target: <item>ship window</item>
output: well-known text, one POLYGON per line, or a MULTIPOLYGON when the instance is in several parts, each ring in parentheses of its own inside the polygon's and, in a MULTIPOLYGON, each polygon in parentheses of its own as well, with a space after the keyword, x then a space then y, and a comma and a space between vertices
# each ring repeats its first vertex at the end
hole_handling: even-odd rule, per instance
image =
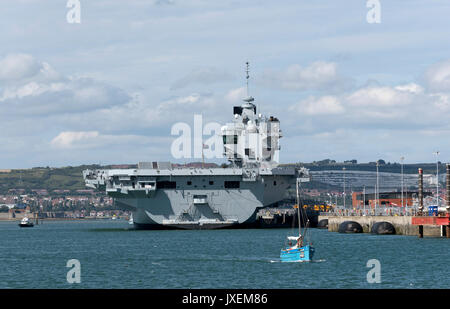
POLYGON ((276 181, 274 181, 273 184, 275 187, 277 185, 276 181))
POLYGON ((153 181, 147 182, 143 181, 139 181, 138 183, 141 189, 142 188, 154 188, 155 184, 155 182, 153 181))
POLYGON ((176 189, 176 182, 170 181, 158 181, 157 184, 157 189, 176 189))
POLYGON ((238 136, 236 135, 224 135, 223 138, 223 144, 237 144, 238 142, 238 136))
POLYGON ((206 199, 207 197, 207 195, 193 195, 193 198, 196 199, 206 199))
POLYGON ((236 188, 240 188, 240 182, 238 181, 225 181, 224 183, 224 187, 228 189, 236 188))
POLYGON ((187 185, 192 185, 192 181, 187 181, 187 185))
POLYGON ((214 181, 209 181, 209 185, 213 185, 214 183, 214 181))

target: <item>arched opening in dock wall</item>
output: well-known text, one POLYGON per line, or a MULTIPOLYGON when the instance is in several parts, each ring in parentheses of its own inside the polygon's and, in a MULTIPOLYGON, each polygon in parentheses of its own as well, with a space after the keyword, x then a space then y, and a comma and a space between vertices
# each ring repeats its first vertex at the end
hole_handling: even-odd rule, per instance
POLYGON ((328 229, 328 219, 323 219, 319 221, 317 225, 317 228, 322 229, 328 229))
POLYGON ((378 222, 374 223, 372 227, 370 232, 373 234, 382 235, 395 235, 396 233, 395 227, 390 223, 389 222, 381 221, 383 222, 378 222))
POLYGON ((363 228, 362 227, 358 222, 352 221, 343 221, 339 226, 338 232, 341 233, 361 233, 363 232, 363 228))

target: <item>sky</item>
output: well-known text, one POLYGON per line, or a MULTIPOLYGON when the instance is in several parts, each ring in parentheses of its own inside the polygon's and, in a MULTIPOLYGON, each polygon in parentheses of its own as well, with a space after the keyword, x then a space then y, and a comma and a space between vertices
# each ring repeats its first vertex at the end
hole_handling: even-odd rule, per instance
POLYGON ((398 0, 296 1, 228 0, 88 0, 1 0, 0 6, 0 168, 54 167, 85 164, 115 164, 148 161, 191 162, 202 158, 174 159, 170 148, 177 136, 171 134, 171 128, 181 121, 193 127, 194 115, 202 115, 204 124, 211 122, 224 124, 232 119, 232 108, 246 96, 245 61, 250 63, 249 91, 262 114, 280 118, 282 132, 280 159, 282 163, 315 161, 329 158, 338 161, 354 159, 363 162, 381 160, 408 163, 450 161, 450 9, 449 0, 402 1, 398 0), (379 3, 378 23, 369 22, 368 14, 374 11, 373 1, 379 3), (73 2, 80 4, 79 15, 73 13, 73 2))

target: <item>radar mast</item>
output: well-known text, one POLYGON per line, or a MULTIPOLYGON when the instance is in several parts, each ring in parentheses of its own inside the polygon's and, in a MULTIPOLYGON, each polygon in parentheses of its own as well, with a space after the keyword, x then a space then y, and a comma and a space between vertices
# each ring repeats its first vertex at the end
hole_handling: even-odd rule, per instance
POLYGON ((247 97, 243 100, 248 103, 255 101, 254 100, 254 98, 249 95, 249 77, 250 79, 249 72, 249 63, 247 60, 246 65, 246 81, 247 93, 247 97))

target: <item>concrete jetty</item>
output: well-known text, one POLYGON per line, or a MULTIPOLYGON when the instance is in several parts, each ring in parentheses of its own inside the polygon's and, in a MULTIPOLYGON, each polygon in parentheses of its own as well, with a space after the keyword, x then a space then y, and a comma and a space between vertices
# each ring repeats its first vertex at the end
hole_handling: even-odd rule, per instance
MULTIPOLYGON (((256 215, 256 227, 265 228, 280 228, 287 227, 298 226, 297 210, 293 208, 266 208, 258 211, 256 215)), ((310 221, 310 227, 316 227, 318 222, 317 217, 318 219, 319 211, 315 210, 313 206, 308 206, 302 209, 302 215, 307 217, 310 221)))
POLYGON ((318 225, 325 226, 328 222, 328 230, 334 232, 342 231, 349 232, 353 231, 345 226, 353 225, 359 228, 353 230, 365 233, 391 234, 419 236, 421 238, 425 236, 450 238, 450 164, 447 164, 446 187, 446 206, 445 211, 439 211, 438 205, 430 206, 427 213, 424 206, 423 181, 423 172, 422 168, 418 168, 418 207, 416 206, 403 212, 396 211, 395 209, 383 207, 380 209, 336 209, 332 212, 326 213, 321 213, 318 218, 319 223, 324 222, 318 225), (374 230, 372 228, 376 224, 374 230))
MULTIPOLYGON (((346 216, 324 215, 320 214, 318 218, 319 222, 324 219, 328 219, 328 231, 334 232, 338 232, 339 226, 342 223, 346 221, 355 221, 361 225, 364 233, 370 233, 373 225, 377 222, 389 222, 394 226, 397 235, 404 235, 419 236, 419 226, 411 224, 413 216, 346 216)), ((438 237, 442 236, 442 230, 440 226, 424 225, 423 228, 423 236, 438 237)))

